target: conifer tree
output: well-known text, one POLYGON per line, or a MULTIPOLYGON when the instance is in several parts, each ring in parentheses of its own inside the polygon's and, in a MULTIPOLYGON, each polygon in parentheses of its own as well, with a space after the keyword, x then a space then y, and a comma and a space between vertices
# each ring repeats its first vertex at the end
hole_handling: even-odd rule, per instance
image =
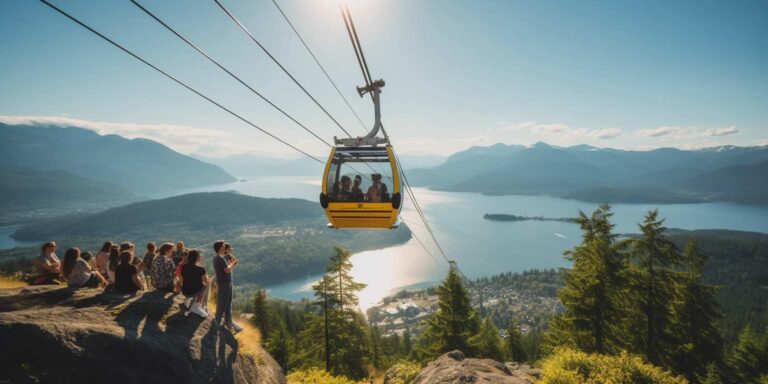
POLYGON ((573 262, 572 268, 563 270, 565 286, 557 293, 565 309, 564 313, 553 319, 547 341, 549 349, 559 345, 570 345, 587 352, 607 353, 619 350, 623 346, 625 337, 621 324, 621 319, 624 314, 624 305, 621 298, 626 288, 624 260, 619 252, 619 246, 616 242, 616 235, 611 232, 614 226, 609 220, 612 215, 609 205, 603 204, 589 217, 580 211, 577 221, 581 226, 583 242, 572 251, 566 252, 566 257, 573 262))
POLYGON ((370 324, 370 343, 371 359, 371 363, 376 369, 381 368, 382 342, 380 332, 378 328, 375 324, 370 324))
POLYGON ((407 328, 404 330, 402 342, 403 346, 403 352, 406 358, 409 358, 411 354, 413 348, 413 344, 411 332, 409 327, 405 327, 407 328))
POLYGON ((682 276, 682 301, 677 310, 675 333, 680 341, 680 346, 675 362, 675 371, 682 373, 692 382, 698 381, 697 378, 709 376, 709 367, 722 362, 722 356, 723 340, 717 325, 721 317, 716 300, 717 289, 713 286, 705 285, 701 282, 701 271, 706 261, 705 256, 700 253, 693 242, 689 241, 686 245, 683 255, 683 259, 687 265, 687 272, 682 276))
POLYGON ((638 323, 642 328, 642 332, 637 332, 636 344, 644 346, 642 350, 649 362, 655 365, 667 367, 674 367, 674 356, 679 355, 680 342, 673 331, 675 324, 673 309, 673 303, 678 297, 677 281, 682 279, 679 273, 672 270, 680 265, 681 259, 674 243, 664 236, 666 229, 663 224, 664 220, 658 218, 658 209, 646 213, 643 223, 639 225, 641 236, 633 241, 632 255, 636 263, 633 270, 633 298, 638 303, 640 322, 638 323))
POLYGON ((342 375, 355 379, 361 379, 367 375, 367 365, 369 361, 369 331, 362 315, 357 308, 358 300, 357 293, 366 286, 354 281, 350 273, 352 266, 349 252, 337 247, 326 268, 326 273, 313 288, 320 310, 320 315, 310 316, 306 328, 301 334, 299 347, 304 353, 301 364, 305 367, 325 366, 329 372, 335 375, 342 375))
POLYGON ((481 358, 487 358, 502 361, 504 360, 504 350, 498 329, 493 323, 491 314, 490 316, 485 317, 481 323, 478 333, 469 339, 469 341, 474 350, 474 355, 481 358))
POLYGON ((454 350, 460 350, 468 355, 473 355, 473 350, 468 339, 477 332, 479 326, 478 315, 471 305, 469 294, 460 277, 455 265, 451 264, 446 278, 436 290, 438 297, 438 307, 436 312, 428 319, 424 336, 427 346, 426 354, 433 357, 454 350))
POLYGON ((522 336, 519 329, 517 322, 513 320, 511 320, 507 329, 506 347, 508 355, 513 361, 518 362, 522 362, 528 360, 522 344, 522 336))
POLYGON ((288 372, 288 366, 290 354, 292 347, 292 339, 284 322, 280 321, 270 335, 266 342, 266 348, 269 353, 281 367, 284 372, 288 372))
POLYGON ((268 340, 270 336, 272 315, 270 307, 265 290, 259 288, 254 295, 252 303, 254 311, 253 324, 260 330, 263 342, 264 341, 268 340))
POLYGON ((768 347, 767 349, 765 343, 747 324, 740 334, 737 342, 728 360, 730 370, 735 382, 747 384, 760 383, 761 376, 768 375, 768 347))

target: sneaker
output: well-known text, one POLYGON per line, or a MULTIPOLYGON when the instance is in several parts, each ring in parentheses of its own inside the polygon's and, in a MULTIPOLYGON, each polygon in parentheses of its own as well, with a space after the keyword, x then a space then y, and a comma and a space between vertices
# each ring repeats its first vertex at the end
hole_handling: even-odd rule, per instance
POLYGON ((190 310, 191 304, 192 306, 193 297, 189 297, 184 300, 184 307, 188 310, 190 310))
POLYGON ((203 318, 207 318, 208 314, 199 303, 193 303, 190 309, 190 312, 203 318))
POLYGON ((242 331, 243 329, 240 325, 234 322, 233 321, 230 325, 230 327, 233 333, 236 334, 242 331))

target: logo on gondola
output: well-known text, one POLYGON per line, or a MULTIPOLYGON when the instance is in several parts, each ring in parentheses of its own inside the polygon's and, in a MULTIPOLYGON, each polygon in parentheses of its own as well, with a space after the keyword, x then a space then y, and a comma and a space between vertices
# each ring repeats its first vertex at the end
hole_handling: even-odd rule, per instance
POLYGON ((362 209, 363 208, 363 204, 361 203, 360 203, 357 205, 358 209, 362 209))

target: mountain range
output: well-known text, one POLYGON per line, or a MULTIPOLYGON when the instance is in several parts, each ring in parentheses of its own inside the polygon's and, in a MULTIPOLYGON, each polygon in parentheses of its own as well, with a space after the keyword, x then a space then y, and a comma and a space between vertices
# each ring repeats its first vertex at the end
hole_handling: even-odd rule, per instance
POLYGON ((124 200, 132 197, 137 198, 154 192, 233 182, 235 178, 219 167, 176 152, 157 142, 145 139, 129 139, 116 135, 102 135, 87 129, 71 127, 16 125, 0 124, 0 194, 2 206, 22 209, 37 208, 71 203, 124 200))
POLYGON ((473 147, 450 156, 444 163, 435 167, 408 170, 412 184, 442 190, 499 194, 541 194, 594 202, 633 203, 673 203, 711 201, 734 201, 748 203, 768 203, 768 146, 756 147, 725 146, 695 150, 668 148, 640 151, 599 148, 584 145, 561 147, 538 143, 531 146, 497 144, 487 147, 473 147))

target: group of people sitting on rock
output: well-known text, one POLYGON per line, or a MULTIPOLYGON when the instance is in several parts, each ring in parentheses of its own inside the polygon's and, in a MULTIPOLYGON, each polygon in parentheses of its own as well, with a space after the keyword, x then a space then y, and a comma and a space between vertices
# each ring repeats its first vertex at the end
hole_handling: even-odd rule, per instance
POLYGON ((154 243, 148 243, 143 258, 134 256, 135 248, 134 244, 127 242, 118 245, 110 241, 105 242, 95 257, 89 252, 82 252, 77 248, 67 248, 62 261, 56 255, 56 243, 52 241, 45 243, 41 249, 41 255, 33 260, 37 275, 31 280, 32 285, 65 283, 72 288, 93 288, 104 287, 106 291, 122 294, 133 294, 151 289, 176 294, 181 294, 185 297, 184 305, 189 312, 204 318, 208 317, 208 301, 211 285, 216 284, 216 323, 219 324, 223 318, 226 326, 236 333, 243 329, 232 320, 232 270, 239 262, 232 252, 232 246, 221 239, 213 243, 214 256, 213 263, 215 278, 210 278, 202 265, 203 251, 196 249, 187 249, 182 241, 176 244, 164 243, 158 249, 154 243))
POLYGON ((353 182, 349 176, 341 176, 340 181, 335 182, 332 186, 330 198, 332 201, 345 202, 387 202, 391 200, 385 183, 381 183, 382 175, 377 173, 371 175, 371 179, 372 183, 365 194, 361 189, 362 178, 360 175, 356 175, 353 182))

